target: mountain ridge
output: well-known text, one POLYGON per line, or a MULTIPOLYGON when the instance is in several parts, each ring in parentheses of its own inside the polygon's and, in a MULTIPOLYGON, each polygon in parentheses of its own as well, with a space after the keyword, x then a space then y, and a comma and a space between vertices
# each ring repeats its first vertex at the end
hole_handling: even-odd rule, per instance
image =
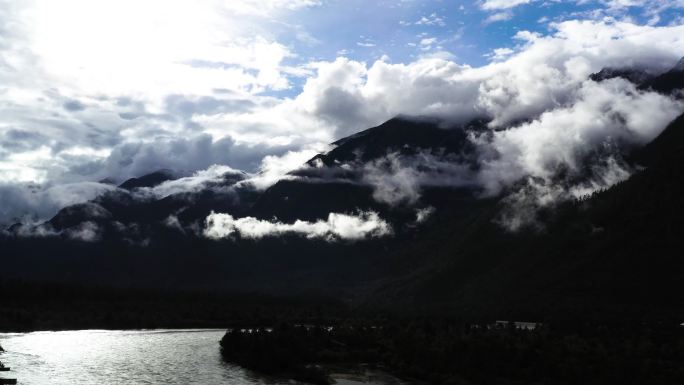
POLYGON ((649 297, 640 291, 639 281, 647 283, 660 298, 652 307, 653 313, 679 314, 681 302, 672 294, 684 290, 677 277, 684 272, 684 263, 676 254, 684 238, 678 220, 683 214, 684 115, 680 115, 649 143, 625 157, 638 170, 626 180, 584 198, 537 209, 541 226, 509 232, 497 223, 508 191, 487 197, 474 185, 451 180, 447 165, 460 164, 459 173, 477 172, 477 149, 467 137, 486 129, 485 120, 450 126, 436 120, 399 117, 335 142, 332 151, 314 157, 263 192, 248 183, 249 176, 231 170, 198 184, 162 171, 124 182, 123 187, 86 203, 64 208, 41 228, 31 229, 16 225, 0 239, 0 245, 11 256, 4 261, 4 275, 14 278, 112 284, 134 287, 153 285, 177 290, 208 289, 301 295, 314 292, 357 303, 435 311, 439 309, 476 316, 504 314, 542 318, 554 314, 580 311, 578 303, 587 305, 587 316, 608 313, 617 315, 648 307, 649 297), (212 212, 227 214, 235 218, 252 218, 258 226, 324 221, 330 213, 374 212, 393 226, 393 237, 367 239, 360 242, 318 239, 288 234, 252 239, 237 233, 223 239, 210 241, 203 236, 204 219, 212 212), (24 238, 21 231, 43 231, 39 237, 24 238), (397 175, 396 179, 368 179, 381 171, 383 177, 397 175), (416 178, 416 185, 398 184, 410 178, 416 178), (388 201, 405 191, 414 194, 388 201), (170 189, 176 185, 201 187, 170 189))

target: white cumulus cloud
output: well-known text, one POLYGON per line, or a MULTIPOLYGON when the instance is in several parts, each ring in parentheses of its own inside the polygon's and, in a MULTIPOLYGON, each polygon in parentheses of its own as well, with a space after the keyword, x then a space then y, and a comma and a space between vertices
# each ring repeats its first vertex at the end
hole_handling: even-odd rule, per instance
POLYGON ((509 9, 521 5, 530 3, 535 0, 486 0, 480 5, 482 9, 487 10, 494 10, 509 9))
POLYGON ((326 221, 320 220, 313 222, 298 220, 290 224, 274 221, 260 220, 252 217, 236 218, 228 214, 212 213, 206 218, 206 227, 203 234, 208 238, 219 239, 237 235, 243 238, 256 239, 272 236, 279 236, 291 234, 304 236, 313 239, 324 239, 329 241, 340 240, 359 240, 369 238, 386 236, 392 234, 392 227, 374 212, 362 212, 356 215, 352 215, 336 213, 330 213, 326 221))

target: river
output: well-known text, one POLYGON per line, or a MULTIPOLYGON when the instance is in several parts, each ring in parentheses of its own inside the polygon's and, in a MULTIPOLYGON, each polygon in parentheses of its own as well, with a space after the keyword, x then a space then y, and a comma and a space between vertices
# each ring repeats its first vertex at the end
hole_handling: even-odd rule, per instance
MULTIPOLYGON (((230 384, 241 385, 264 384, 276 385, 283 384, 297 384, 292 381, 276 380, 264 377, 235 365, 225 363, 221 358, 218 343, 226 330, 204 330, 146 330, 124 331, 95 330, 19 333, 0 333, 0 344, 7 351, 0 354, 0 361, 13 369, 9 372, 0 372, 0 377, 17 378, 20 385, 71 385, 144 384, 148 385, 177 384, 230 384)), ((385 385, 400 384, 397 380, 383 373, 367 371, 361 375, 340 374, 335 376, 338 385, 353 385, 362 384, 385 385)))

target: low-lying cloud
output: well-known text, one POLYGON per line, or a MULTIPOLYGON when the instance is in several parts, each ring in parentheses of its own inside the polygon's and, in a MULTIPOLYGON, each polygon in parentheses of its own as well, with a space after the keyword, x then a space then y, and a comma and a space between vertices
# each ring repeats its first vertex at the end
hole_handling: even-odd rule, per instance
POLYGON ((49 186, 35 185, 26 183, 22 184, 0 184, 0 226, 7 226, 17 222, 36 222, 55 215, 60 209, 67 206, 85 202, 107 192, 115 190, 115 187, 107 184, 91 182, 82 182, 49 186))
POLYGON ((403 156, 396 152, 389 153, 386 157, 375 160, 363 166, 361 181, 373 187, 373 197, 376 201, 394 206, 400 204, 412 204, 417 202, 421 195, 421 191, 424 187, 443 186, 460 187, 475 186, 474 173, 467 164, 461 164, 458 160, 434 154, 429 151, 422 151, 415 155, 403 156))
POLYGON ((601 151, 607 151, 606 156, 618 155, 631 147, 643 145, 655 138, 666 126, 684 110, 682 102, 654 92, 639 92, 634 85, 623 79, 617 78, 598 83, 585 80, 576 91, 568 95, 568 101, 563 105, 545 112, 532 121, 482 135, 475 139, 482 151, 481 170, 477 178, 490 195, 496 195, 504 188, 526 177, 540 178, 546 180, 553 178, 560 169, 572 173, 581 173, 589 156, 601 151))
POLYGON ((276 237, 286 235, 299 235, 311 239, 323 239, 327 241, 347 240, 352 241, 387 236, 393 233, 390 225, 379 217, 376 212, 362 212, 354 215, 335 213, 329 213, 327 220, 320 220, 313 222, 298 220, 290 224, 274 221, 261 220, 253 217, 235 218, 229 214, 213 213, 206 218, 206 227, 204 231, 205 236, 212 239, 219 239, 232 237, 238 235, 242 238, 251 239, 260 239, 266 237, 276 237))
POLYGON ((163 198, 171 195, 198 192, 202 190, 214 187, 218 189, 224 189, 231 186, 236 183, 247 178, 248 174, 225 165, 213 165, 205 170, 197 171, 193 175, 166 181, 152 187, 146 187, 138 188, 134 191, 136 195, 145 197, 150 196, 154 198, 163 198))
POLYGON ((100 241, 103 235, 103 229, 96 223, 92 221, 85 221, 75 226, 62 230, 57 230, 48 223, 22 223, 19 227, 14 229, 11 233, 2 229, 0 233, 23 238, 46 238, 61 237, 73 241, 89 243, 100 241))

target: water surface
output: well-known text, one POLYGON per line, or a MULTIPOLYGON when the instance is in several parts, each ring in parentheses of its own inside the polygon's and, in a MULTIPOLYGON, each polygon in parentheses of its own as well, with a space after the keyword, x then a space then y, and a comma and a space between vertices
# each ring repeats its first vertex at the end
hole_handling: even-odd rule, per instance
MULTIPOLYGON (((55 385, 160 384, 230 384, 241 385, 264 384, 297 384, 292 381, 277 380, 261 376, 237 366, 222 362, 218 343, 226 330, 204 330, 159 330, 113 331, 98 330, 20 333, 0 333, 0 343, 7 352, 0 354, 0 360, 12 368, 11 372, 0 374, 0 377, 17 378, 22 385, 55 385)), ((381 373, 349 377, 345 375, 339 376, 338 385, 365 384, 383 385, 396 383, 392 378, 381 373)))

